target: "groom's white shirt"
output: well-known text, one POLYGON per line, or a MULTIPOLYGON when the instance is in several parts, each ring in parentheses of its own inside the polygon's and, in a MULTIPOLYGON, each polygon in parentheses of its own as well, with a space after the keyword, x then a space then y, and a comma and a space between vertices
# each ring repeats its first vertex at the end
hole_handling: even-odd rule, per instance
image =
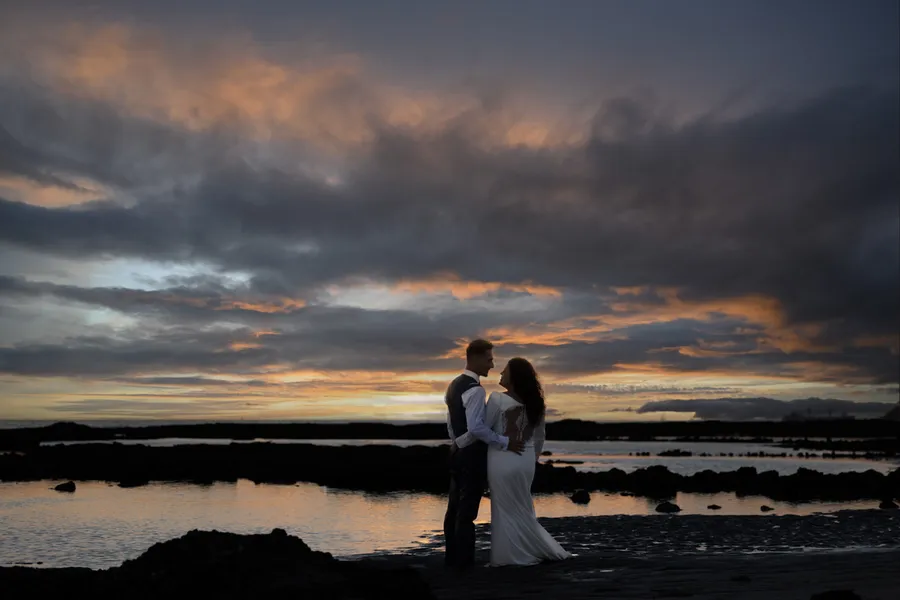
MULTIPOLYGON (((448 433, 451 440, 455 440, 456 446, 463 448, 479 440, 502 450, 507 450, 509 439, 505 436, 498 435, 484 423, 485 412, 486 392, 482 386, 478 385, 466 391, 462 396, 462 401, 466 416, 467 432, 457 437, 453 431, 449 411, 447 418, 448 433)), ((480 384, 480 377, 475 373, 469 370, 464 370, 463 374, 473 378, 480 384)))

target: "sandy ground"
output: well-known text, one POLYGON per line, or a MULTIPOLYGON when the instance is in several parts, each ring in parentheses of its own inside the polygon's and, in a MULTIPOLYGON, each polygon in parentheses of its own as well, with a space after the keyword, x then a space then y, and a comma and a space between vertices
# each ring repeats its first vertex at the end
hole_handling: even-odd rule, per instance
MULTIPOLYGON (((386 560, 413 566, 419 570, 437 598, 505 599, 520 598, 571 599, 594 598, 646 599, 659 598, 676 598, 750 600, 805 600, 824 592, 848 589, 864 600, 896 600, 900 595, 900 549, 871 551, 852 551, 785 555, 771 554, 653 558, 633 558, 601 554, 583 555, 564 562, 530 567, 477 568, 465 575, 444 571, 439 557, 395 558, 386 560)), ((855 596, 834 596, 834 600, 855 596)))
MULTIPOLYGON (((858 597, 868 600, 900 600, 900 511, 844 511, 833 515, 793 516, 719 516, 602 517, 542 519, 542 524, 576 556, 566 561, 527 567, 478 567, 464 575, 443 569, 440 536, 436 536, 405 553, 372 557, 385 565, 412 566, 428 582, 437 598, 503 599, 508 598, 641 598, 750 599, 769 600, 806 599, 828 591, 849 590, 857 595, 832 596, 833 600, 858 597)), ((479 528, 479 561, 488 562, 489 525, 479 528)))

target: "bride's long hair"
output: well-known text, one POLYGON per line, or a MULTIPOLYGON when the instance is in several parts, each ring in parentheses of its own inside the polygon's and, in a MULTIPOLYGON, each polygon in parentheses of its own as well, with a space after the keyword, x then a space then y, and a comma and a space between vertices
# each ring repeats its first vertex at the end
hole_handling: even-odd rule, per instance
POLYGON ((532 427, 537 426, 545 414, 545 401, 543 389, 534 367, 528 360, 520 357, 509 359, 508 366, 508 372, 511 384, 515 394, 524 404, 528 422, 532 427))

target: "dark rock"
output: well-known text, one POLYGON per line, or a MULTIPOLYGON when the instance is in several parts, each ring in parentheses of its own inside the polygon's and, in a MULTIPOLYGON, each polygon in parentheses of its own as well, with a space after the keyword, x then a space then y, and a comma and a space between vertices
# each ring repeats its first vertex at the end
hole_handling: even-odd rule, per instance
POLYGON ((54 490, 60 492, 66 492, 71 493, 76 491, 76 484, 72 481, 68 481, 58 485, 54 487, 54 490))
POLYGON ((546 451, 546 450, 542 452, 541 451, 541 456, 552 456, 552 452, 550 451, 546 451))
POLYGON ((655 465, 643 469, 639 469, 631 473, 629 478, 632 489, 636 494, 660 500, 674 498, 685 478, 681 475, 670 472, 665 466, 655 465))
POLYGON ((885 499, 879 504, 879 508, 882 509, 890 510, 894 509, 898 509, 898 505, 890 499, 885 499))
POLYGON ((775 509, 767 505, 763 505, 760 507, 760 511, 763 512, 769 512, 774 510, 775 509))
POLYGON ((721 510, 722 507, 716 504, 712 504, 707 506, 707 509, 712 510, 721 510))
POLYGON ((814 594, 810 597, 810 600, 863 600, 860 596, 851 590, 830 590, 825 592, 814 594))
POLYGON ((415 571, 409 568, 389 569, 364 561, 338 561, 327 553, 312 551, 299 537, 289 536, 284 530, 276 529, 271 534, 242 535, 212 531, 192 531, 179 538, 156 544, 139 557, 113 569, 93 571, 88 569, 3 569, 0 578, 4 591, 12 597, 25 597, 26 592, 37 597, 48 597, 54 589, 90 589, 92 598, 118 598, 203 597, 226 598, 276 597, 323 598, 332 600, 395 598, 406 600, 434 598, 429 588, 415 571))
POLYGON ((589 492, 583 489, 579 489, 574 492, 570 498, 573 503, 580 504, 588 504, 591 499, 589 492))
POLYGON ((665 513, 676 513, 682 510, 678 505, 671 502, 664 502, 656 506, 656 512, 665 513))
POLYGON ((663 451, 657 454, 657 456, 662 457, 689 457, 693 455, 693 452, 677 449, 663 451))
MULTIPOLYGON (((93 444, 33 447, 23 455, 10 453, 0 454, 0 471, 5 481, 60 480, 93 480, 119 483, 122 487, 133 487, 153 481, 228 482, 245 479, 258 483, 293 485, 298 482, 307 482, 334 488, 372 492, 413 492, 446 493, 448 483, 447 464, 448 446, 414 446, 404 447, 385 445, 332 447, 303 444, 240 443, 227 445, 189 445, 158 447, 111 444, 93 444), (384 465, 404 464, 405 469, 385 469, 384 465)), ((802 468, 794 475, 780 476, 774 471, 759 473, 751 467, 720 473, 706 470, 687 477, 671 472, 665 466, 657 465, 627 473, 621 469, 598 472, 580 472, 573 467, 538 463, 531 490, 536 493, 570 492, 579 489, 617 493, 626 492, 660 502, 673 500, 678 492, 703 493, 733 493, 741 497, 760 496, 777 501, 800 502, 900 498, 900 468, 884 475, 872 469, 862 473, 825 474, 802 468)))
POLYGON ((119 482, 118 487, 123 488, 130 488, 141 487, 149 484, 149 481, 145 479, 127 479, 119 482))

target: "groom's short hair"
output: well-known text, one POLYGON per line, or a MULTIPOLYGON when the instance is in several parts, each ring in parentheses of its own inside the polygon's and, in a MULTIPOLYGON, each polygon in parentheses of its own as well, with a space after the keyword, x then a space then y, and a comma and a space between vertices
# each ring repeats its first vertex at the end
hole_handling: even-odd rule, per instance
POLYGON ((475 339, 469 343, 466 349, 466 358, 469 359, 475 356, 482 355, 493 349, 494 345, 489 341, 482 339, 475 339))

